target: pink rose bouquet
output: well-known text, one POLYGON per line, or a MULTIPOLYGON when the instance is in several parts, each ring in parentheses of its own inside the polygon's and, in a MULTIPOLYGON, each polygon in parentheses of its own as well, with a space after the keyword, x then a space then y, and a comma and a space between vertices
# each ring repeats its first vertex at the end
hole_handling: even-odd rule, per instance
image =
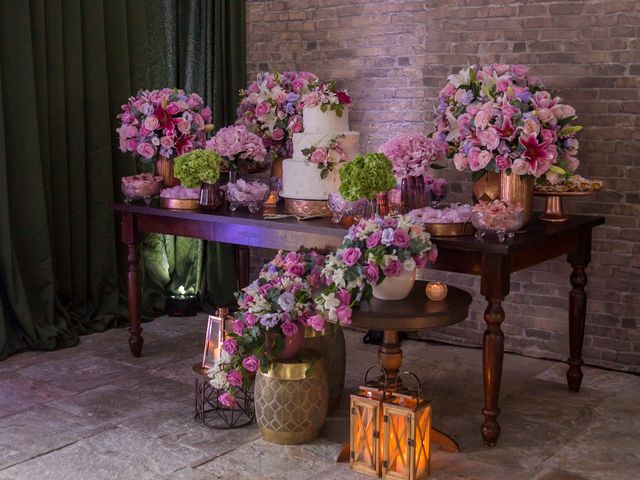
POLYGON ((309 86, 309 93, 303 95, 298 104, 298 110, 301 111, 306 107, 310 107, 320 106, 321 112, 326 112, 327 110, 334 111, 338 117, 342 117, 344 109, 350 107, 352 101, 346 90, 338 90, 336 83, 332 81, 325 83, 320 83, 317 81, 309 86))
POLYGON ((443 168, 435 162, 446 159, 446 156, 448 147, 446 143, 437 139, 429 138, 422 134, 402 134, 392 138, 386 142, 380 147, 379 151, 387 156, 392 161, 394 176, 400 180, 409 177, 427 176, 429 168, 443 168))
POLYGON ((301 153, 305 156, 305 160, 316 165, 320 171, 320 177, 323 179, 327 177, 329 173, 333 170, 336 164, 346 161, 346 155, 339 142, 345 135, 337 135, 332 138, 326 147, 317 146, 313 146, 303 149, 301 153))
POLYGON ((195 149, 204 148, 207 133, 213 129, 211 109, 205 106, 201 97, 195 93, 187 94, 183 90, 177 89, 166 88, 159 90, 142 90, 134 97, 130 97, 127 103, 121 106, 122 111, 117 118, 122 122, 118 130, 120 151, 139 155, 142 161, 149 161, 158 155, 169 158, 181 155, 195 149))
POLYGON ((323 285, 322 268, 324 256, 312 250, 302 250, 295 252, 280 252, 268 263, 263 266, 257 279, 237 294, 239 308, 231 325, 232 330, 221 347, 226 354, 209 375, 217 378, 217 387, 225 391, 219 398, 220 403, 234 404, 234 396, 240 387, 249 388, 258 368, 266 371, 269 365, 284 347, 284 338, 298 335, 307 325, 318 332, 326 328, 322 317, 316 318, 315 304, 313 300, 312 290, 323 285))
POLYGON ((424 231, 422 225, 416 223, 408 216, 386 216, 373 219, 363 219, 349 229, 340 248, 336 251, 327 255, 322 273, 326 280, 327 286, 316 300, 317 311, 328 320, 340 324, 351 324, 352 308, 362 301, 370 299, 373 286, 383 281, 386 276, 399 276, 404 271, 412 271, 417 268, 424 268, 437 258, 437 250, 430 240, 430 235, 424 231))
POLYGON ((266 149, 268 158, 272 160, 278 157, 291 157, 292 151, 291 133, 302 132, 302 118, 297 109, 297 105, 301 96, 307 93, 311 83, 317 81, 317 77, 309 72, 290 72, 259 73, 255 81, 251 82, 247 89, 240 91, 241 101, 237 111, 238 120, 236 124, 245 126, 248 130, 261 138, 266 149))
POLYGON ((475 181, 487 172, 504 172, 537 177, 539 184, 560 176, 568 176, 577 169, 579 162, 577 158, 578 142, 574 135, 583 127, 571 124, 577 117, 574 109, 545 89, 539 79, 528 75, 528 68, 522 65, 491 64, 483 67, 471 66, 448 78, 448 84, 440 91, 437 112, 437 130, 433 137, 448 142, 450 156, 459 171, 470 170, 475 181))
POLYGON ((248 167, 264 162, 267 153, 262 140, 259 136, 247 130, 245 126, 241 125, 236 125, 220 129, 213 137, 206 142, 206 149, 211 150, 223 157, 228 168, 232 168, 239 169, 239 162, 245 162, 248 167))

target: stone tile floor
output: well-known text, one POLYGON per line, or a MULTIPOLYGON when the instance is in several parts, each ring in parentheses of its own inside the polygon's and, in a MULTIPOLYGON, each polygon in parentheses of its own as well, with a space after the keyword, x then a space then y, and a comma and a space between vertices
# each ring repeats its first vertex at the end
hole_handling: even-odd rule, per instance
MULTIPOLYGON (((185 319, 161 318, 144 326, 145 345, 142 359, 130 357, 127 346, 128 333, 121 329, 83 337, 78 347, 50 352, 25 352, 0 363, 0 480, 187 479, 294 479, 318 480, 370 478, 352 473, 347 465, 334 463, 340 442, 348 436, 347 395, 340 410, 327 421, 324 437, 309 445, 282 447, 262 440, 256 426, 230 431, 213 430, 194 422, 191 365, 200 361, 206 317, 185 319)), ((565 364, 511 355, 505 356, 500 421, 503 431, 498 448, 484 448, 479 432, 482 402, 481 357, 479 350, 404 341, 405 365, 419 374, 433 403, 434 424, 457 438, 464 453, 449 454, 433 448, 431 479, 537 479, 541 480, 640 479, 640 377, 586 367, 582 393, 570 394, 565 387, 565 364)), ((348 332, 347 388, 355 390, 367 365, 376 361, 376 348, 362 344, 360 332, 348 332)))

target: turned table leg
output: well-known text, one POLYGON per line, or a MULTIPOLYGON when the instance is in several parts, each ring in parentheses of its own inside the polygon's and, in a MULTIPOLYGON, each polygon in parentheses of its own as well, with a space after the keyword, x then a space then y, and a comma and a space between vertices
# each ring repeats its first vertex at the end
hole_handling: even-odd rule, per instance
POLYGON ((572 289, 569 295, 569 321, 570 355, 567 361, 569 367, 566 375, 569 391, 578 392, 582 383, 583 375, 581 368, 583 364, 582 353, 585 325, 587 297, 585 289, 587 282, 586 268, 590 260, 591 242, 590 231, 583 235, 583 241, 578 249, 568 255, 568 260, 573 269, 570 278, 572 289))
POLYGON ((501 305, 501 300, 489 298, 487 307, 484 314, 484 318, 487 326, 483 336, 483 368, 484 390, 484 406, 483 411, 484 421, 480 430, 487 446, 495 446, 501 430, 497 420, 500 411, 498 403, 502 372, 504 349, 504 336, 500 325, 504 321, 505 315, 501 305))
POLYGON ((383 339, 378 350, 378 361, 380 366, 385 370, 387 377, 388 387, 393 388, 395 385, 397 376, 402 365, 403 359, 401 344, 399 337, 398 332, 394 330, 385 330, 383 333, 383 339))
POLYGON ((127 247, 127 279, 128 307, 130 322, 129 333, 130 331, 129 346, 131 353, 134 357, 140 357, 141 355, 143 344, 140 309, 141 302, 140 261, 140 256, 137 239, 137 232, 134 215, 122 212, 122 229, 121 233, 123 242, 127 247))
POLYGON ((501 325, 505 318, 502 302, 509 292, 510 274, 510 264, 508 256, 485 254, 482 259, 481 292, 489 302, 484 313, 486 328, 483 337, 483 371, 484 393, 484 407, 482 411, 485 419, 480 429, 486 446, 496 446, 501 430, 497 418, 501 412, 498 406, 502 372, 504 352, 504 335, 501 329, 501 325))

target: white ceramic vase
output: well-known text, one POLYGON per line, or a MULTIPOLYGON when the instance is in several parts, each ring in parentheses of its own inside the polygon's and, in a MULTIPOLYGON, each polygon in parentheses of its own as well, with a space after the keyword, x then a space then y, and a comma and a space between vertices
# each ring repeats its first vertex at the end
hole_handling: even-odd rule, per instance
POLYGON ((414 285, 416 277, 416 269, 409 272, 405 271, 399 276, 395 277, 387 276, 381 283, 373 287, 373 296, 378 299, 383 300, 403 300, 409 295, 414 285))

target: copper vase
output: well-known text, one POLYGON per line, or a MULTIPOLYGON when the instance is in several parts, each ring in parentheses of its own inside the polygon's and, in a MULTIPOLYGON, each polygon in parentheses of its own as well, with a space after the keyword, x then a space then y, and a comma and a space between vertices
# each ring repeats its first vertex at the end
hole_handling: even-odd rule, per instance
POLYGON ((509 175, 504 172, 500 172, 500 199, 511 204, 520 203, 524 209, 523 214, 524 226, 530 222, 531 218, 533 203, 533 199, 534 177, 529 175, 523 176, 513 174, 509 175))
POLYGON ((156 174, 163 177, 163 182, 164 186, 168 187, 172 187, 180 185, 180 180, 175 177, 173 169, 174 167, 174 162, 166 157, 160 156, 156 161, 155 166, 156 170, 156 174))
POLYGON ((501 174, 494 172, 488 172, 479 179, 474 181, 472 192, 474 205, 482 201, 490 202, 500 198, 501 178, 501 174))

